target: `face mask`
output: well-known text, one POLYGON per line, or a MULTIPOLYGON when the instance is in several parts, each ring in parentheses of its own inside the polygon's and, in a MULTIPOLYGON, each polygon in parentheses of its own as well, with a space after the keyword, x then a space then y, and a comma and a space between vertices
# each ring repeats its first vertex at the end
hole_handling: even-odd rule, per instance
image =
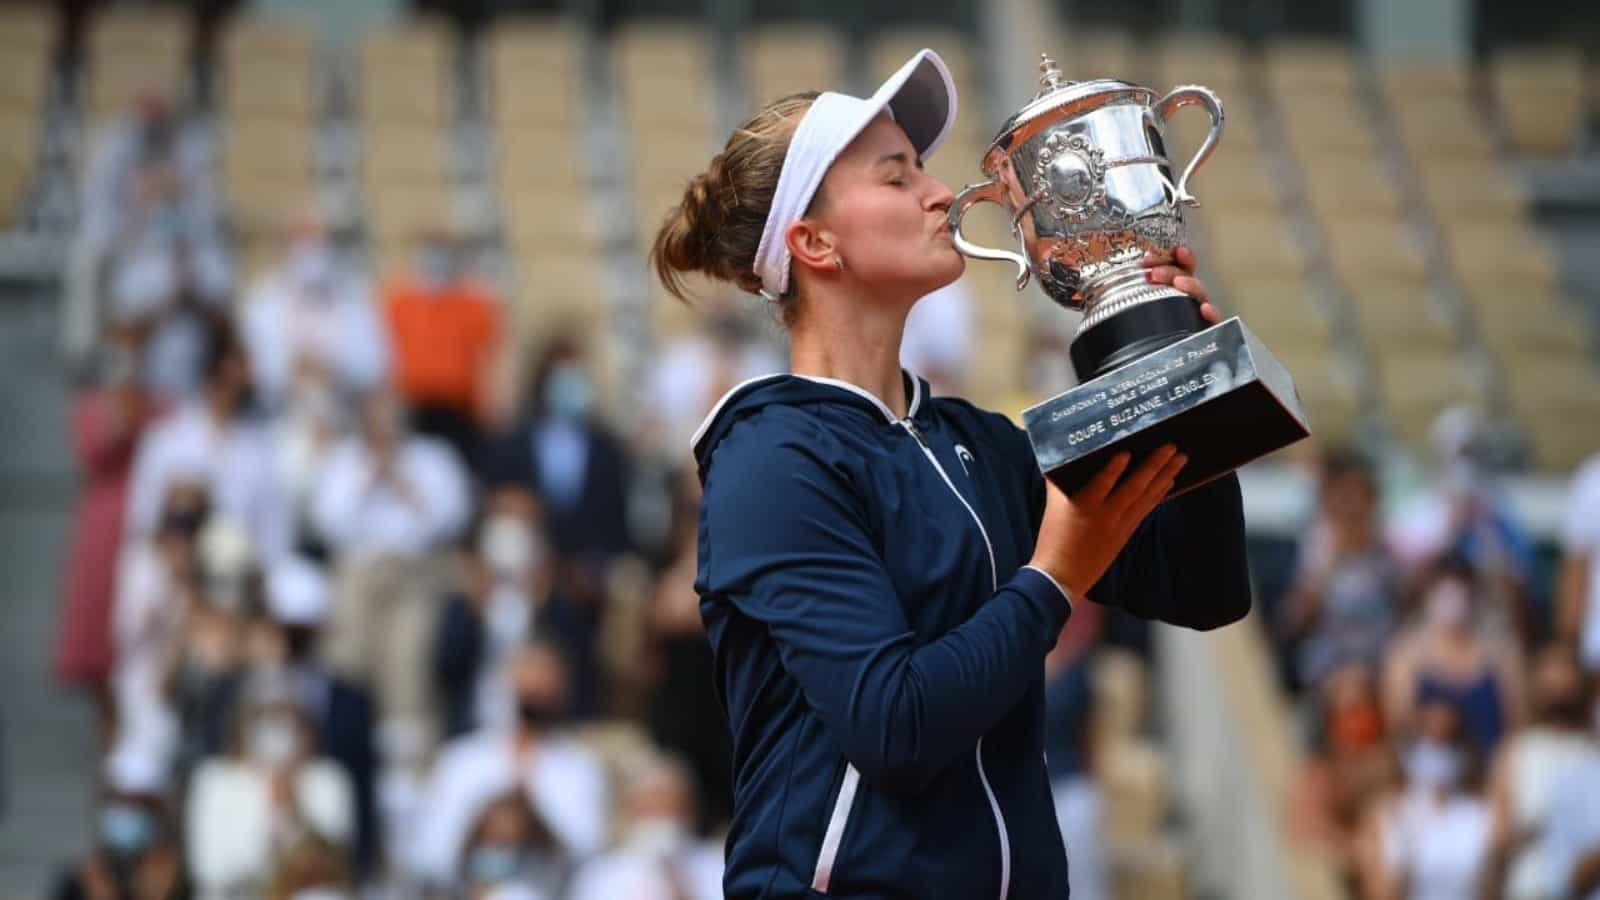
POLYGON ((518 847, 506 845, 481 845, 471 849, 466 860, 466 875, 469 881, 480 884, 493 884, 516 879, 524 869, 522 854, 518 847))
POLYGON ((431 245, 421 249, 417 254, 415 264, 418 279, 430 290, 437 290, 449 283, 454 273, 454 265, 451 252, 442 246, 431 245))
POLYGON ((628 829, 628 842, 631 848, 648 855, 667 856, 679 851, 690 838, 689 828, 679 819, 666 816, 648 816, 637 821, 628 829))
POLYGON ((532 530, 525 521, 512 516, 495 515, 486 522, 479 543, 479 551, 496 578, 507 580, 521 577, 534 564, 538 561, 541 554, 532 530))
POLYGON ((289 401, 289 412, 291 417, 302 422, 328 427, 337 425, 341 417, 341 409, 338 395, 334 388, 321 380, 307 380, 301 382, 294 388, 289 401))
POLYGON ((1425 608, 1426 619, 1429 624, 1441 628, 1456 628, 1466 624, 1470 611, 1470 599, 1467 588, 1456 580, 1447 580, 1435 586, 1428 596, 1425 608))
POLYGON ((317 638, 317 632, 314 627, 302 625, 288 625, 283 630, 285 652, 288 659, 293 662, 304 662, 312 659, 315 654, 317 638))
POLYGON ((556 705, 542 699, 528 698, 518 698, 518 715, 521 722, 525 725, 533 727, 546 727, 559 721, 561 714, 560 708, 556 705))
POLYGON ((1404 759, 1404 768, 1408 780, 1417 786, 1443 790, 1453 787, 1460 775, 1460 753, 1448 745, 1425 739, 1414 743, 1404 759))
POLYGON ((327 244, 321 241, 307 241, 299 244, 291 251, 288 262, 289 271, 296 282, 303 287, 323 287, 329 282, 334 271, 335 259, 333 252, 327 244))
POLYGON ((258 718, 251 730, 249 744, 249 753, 252 760, 267 768, 280 769, 293 760, 299 748, 299 737, 297 728, 283 716, 269 715, 258 718))
POLYGON ((156 836, 156 825, 153 815, 145 809, 131 804, 120 803, 106 806, 100 813, 100 838, 105 847, 118 856, 129 857, 135 856, 147 849, 154 841, 156 836))
POLYGON ((592 405, 592 386, 588 377, 581 368, 573 364, 565 363, 557 366, 552 370, 545 388, 545 402, 548 410, 554 416, 571 419, 581 419, 587 415, 592 405))

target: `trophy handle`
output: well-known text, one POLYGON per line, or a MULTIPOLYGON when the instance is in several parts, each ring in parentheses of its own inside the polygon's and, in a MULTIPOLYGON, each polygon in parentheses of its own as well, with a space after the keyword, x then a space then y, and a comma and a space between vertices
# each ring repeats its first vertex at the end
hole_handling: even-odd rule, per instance
POLYGON ((957 194, 948 212, 948 221, 953 241, 958 250, 966 256, 974 258, 1013 262, 1018 268, 1016 286, 1019 291, 1027 286, 1030 276, 1028 261, 1020 254, 1009 251, 982 247, 967 240, 962 232, 962 222, 968 210, 979 203, 987 201, 1003 205, 1001 183, 992 178, 979 183, 967 186, 957 194))
POLYGON ((1186 206, 1195 207, 1200 205, 1198 200, 1188 192, 1187 182, 1196 169, 1209 158, 1220 138, 1224 122, 1224 113, 1220 98, 1209 88, 1196 85, 1188 85, 1175 88, 1157 102, 1153 108, 1163 121, 1168 120, 1180 108, 1190 105, 1204 106, 1211 118, 1211 127, 1200 147, 1182 173, 1175 190, 1175 201, 1186 206))

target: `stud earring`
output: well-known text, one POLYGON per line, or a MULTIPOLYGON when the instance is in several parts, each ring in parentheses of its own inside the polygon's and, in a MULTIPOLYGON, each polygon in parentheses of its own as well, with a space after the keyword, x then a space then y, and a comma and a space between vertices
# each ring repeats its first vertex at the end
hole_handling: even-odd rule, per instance
POLYGON ((835 266, 838 272, 843 272, 845 268, 845 264, 843 258, 835 256, 835 266))

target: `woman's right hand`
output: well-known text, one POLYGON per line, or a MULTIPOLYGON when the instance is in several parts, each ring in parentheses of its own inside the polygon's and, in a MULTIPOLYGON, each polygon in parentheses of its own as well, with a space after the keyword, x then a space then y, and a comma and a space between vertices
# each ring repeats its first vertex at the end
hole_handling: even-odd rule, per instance
POLYGON ((1169 443, 1153 451, 1119 484, 1132 459, 1127 452, 1117 454, 1082 488, 1070 496, 1047 479, 1047 502, 1031 565, 1044 570, 1076 600, 1086 596, 1130 538, 1141 521, 1163 501, 1188 458, 1169 443))

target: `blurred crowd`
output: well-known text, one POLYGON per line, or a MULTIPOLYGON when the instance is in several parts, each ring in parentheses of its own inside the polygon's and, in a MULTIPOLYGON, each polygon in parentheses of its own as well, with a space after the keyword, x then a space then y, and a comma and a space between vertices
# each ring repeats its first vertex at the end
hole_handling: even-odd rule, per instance
POLYGON ((1565 523, 1554 588, 1540 578, 1541 560, 1478 446, 1487 424, 1456 410, 1435 425, 1438 479, 1407 502, 1388 503, 1374 462, 1348 449, 1329 452, 1322 461, 1317 515, 1300 540, 1293 580, 1275 615, 1276 642, 1285 676, 1299 694, 1308 752, 1288 816, 1299 838, 1338 861, 1352 895, 1371 900, 1600 899, 1600 563, 1600 455, 1578 471, 1565 497, 1565 523))
MULTIPOLYGON (((718 397, 743 379, 784 367, 783 349, 745 314, 711 315, 700 329, 657 347, 628 428, 607 410, 602 335, 541 321, 531 333, 479 269, 482 249, 446 230, 420 232, 402 271, 371 273, 355 241, 309 216, 285 229, 273 259, 244 275, 194 127, 162 102, 145 99, 95 140, 83 183, 82 220, 66 278, 65 341, 80 379, 70 423, 83 482, 65 570, 56 676, 94 698, 101 715, 104 755, 89 853, 64 867, 55 895, 65 898, 320 898, 386 896, 679 900, 720 897, 721 835, 731 810, 730 739, 716 695, 694 587, 698 484, 687 449, 690 434, 718 397)), ((907 345, 916 365, 957 387, 968 327, 963 296, 935 301, 907 345)))

